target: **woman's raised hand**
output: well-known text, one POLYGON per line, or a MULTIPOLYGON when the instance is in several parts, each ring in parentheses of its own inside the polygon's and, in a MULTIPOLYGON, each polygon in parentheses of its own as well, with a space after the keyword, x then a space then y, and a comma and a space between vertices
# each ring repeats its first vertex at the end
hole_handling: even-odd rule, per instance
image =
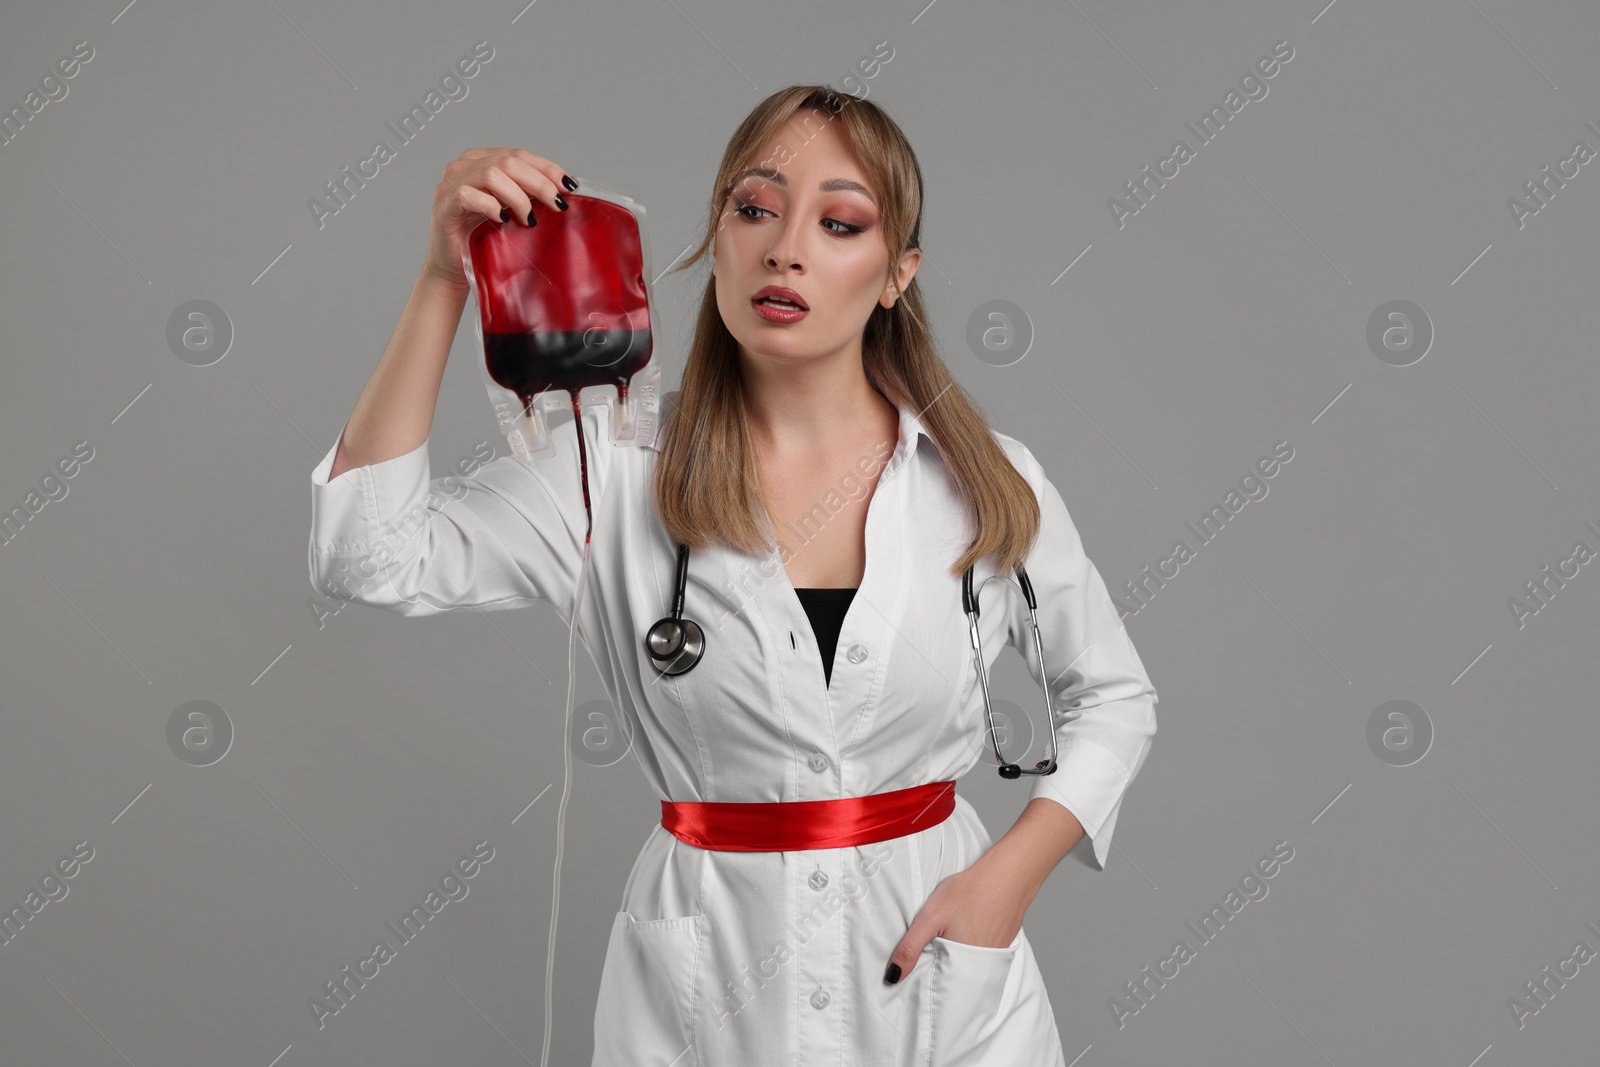
POLYGON ((526 226, 532 224, 532 202, 536 198, 555 210, 567 209, 561 190, 574 191, 578 184, 557 164, 521 148, 468 149, 444 167, 442 180, 435 186, 426 268, 450 285, 465 289, 469 284, 462 265, 467 236, 488 217, 526 226))

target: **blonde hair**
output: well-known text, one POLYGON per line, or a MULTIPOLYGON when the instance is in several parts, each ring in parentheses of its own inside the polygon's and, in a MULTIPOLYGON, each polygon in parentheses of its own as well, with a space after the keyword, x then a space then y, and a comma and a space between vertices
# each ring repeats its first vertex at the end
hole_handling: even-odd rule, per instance
MULTIPOLYGON (((652 487, 655 509, 669 535, 694 549, 719 544, 752 556, 770 552, 774 545, 767 502, 747 421, 737 342, 726 327, 717 305, 714 276, 708 275, 679 390, 660 430, 652 487)), ((1035 492, 1013 465, 972 400, 950 374, 936 348, 915 277, 890 309, 876 305, 865 324, 862 344, 864 371, 870 384, 893 403, 912 408, 930 434, 976 534, 951 570, 955 575, 993 554, 997 573, 1007 573, 1026 558, 1039 530, 1040 512, 1035 492)), ((923 184, 916 155, 899 127, 878 104, 838 93, 827 85, 794 85, 773 93, 753 109, 730 138, 719 168, 702 243, 675 270, 687 269, 710 251, 729 196, 748 162, 798 112, 818 112, 802 116, 803 125, 836 120, 860 160, 879 199, 883 231, 890 253, 885 281, 892 279, 902 251, 919 246, 923 184)), ((761 161, 770 168, 786 159, 761 161)))

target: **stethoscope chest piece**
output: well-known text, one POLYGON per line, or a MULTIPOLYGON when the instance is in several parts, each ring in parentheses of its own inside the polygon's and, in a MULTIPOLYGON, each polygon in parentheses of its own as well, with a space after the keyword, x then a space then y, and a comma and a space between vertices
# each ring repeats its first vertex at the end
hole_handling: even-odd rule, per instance
POLYGON ((689 548, 686 544, 679 543, 675 587, 671 614, 659 620, 650 627, 645 640, 645 648, 656 670, 662 675, 675 676, 687 672, 699 662, 705 651, 705 634, 699 623, 683 618, 689 548))
POLYGON ((699 624, 691 620, 668 616, 656 622, 648 632, 645 645, 656 670, 665 675, 674 676, 687 672, 700 662, 705 650, 705 635, 699 624))

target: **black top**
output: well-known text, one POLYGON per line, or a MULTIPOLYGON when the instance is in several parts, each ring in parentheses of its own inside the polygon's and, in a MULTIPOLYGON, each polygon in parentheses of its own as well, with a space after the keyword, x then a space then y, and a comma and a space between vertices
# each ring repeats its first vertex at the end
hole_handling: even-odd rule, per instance
POLYGON ((856 592, 856 588, 796 588, 796 592, 809 618, 820 649, 825 675, 825 684, 831 684, 831 669, 840 630, 849 606, 856 592))

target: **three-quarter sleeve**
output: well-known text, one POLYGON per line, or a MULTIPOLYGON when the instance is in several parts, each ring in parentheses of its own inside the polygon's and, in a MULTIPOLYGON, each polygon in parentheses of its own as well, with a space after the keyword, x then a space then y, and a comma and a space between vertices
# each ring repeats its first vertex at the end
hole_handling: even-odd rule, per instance
MULTIPOLYGON (((312 471, 312 521, 308 557, 311 582, 320 594, 415 617, 460 609, 508 610, 544 599, 568 622, 588 526, 577 449, 578 424, 574 420, 552 427, 554 450, 527 463, 505 455, 473 468, 468 460, 457 466, 470 471, 432 477, 427 440, 407 454, 328 477, 343 434, 312 471)), ((598 503, 596 449, 589 447, 591 503, 598 503)))
MULTIPOLYGON (((1058 766, 1054 774, 1032 776, 1032 797, 1048 797, 1070 810, 1091 838, 1095 868, 1103 870, 1124 793, 1145 762, 1155 731, 1157 694, 1098 571, 1088 557, 1064 501, 1030 450, 1016 442, 1017 468, 1037 493, 1041 514, 1041 531, 1024 565, 1034 592, 1047 671, 1041 673, 1027 602, 1019 588, 1008 588, 1008 643, 1022 655, 1034 679, 1046 688, 1055 721, 1058 766)), ((1049 752, 1045 737, 1040 758, 1049 752)))

